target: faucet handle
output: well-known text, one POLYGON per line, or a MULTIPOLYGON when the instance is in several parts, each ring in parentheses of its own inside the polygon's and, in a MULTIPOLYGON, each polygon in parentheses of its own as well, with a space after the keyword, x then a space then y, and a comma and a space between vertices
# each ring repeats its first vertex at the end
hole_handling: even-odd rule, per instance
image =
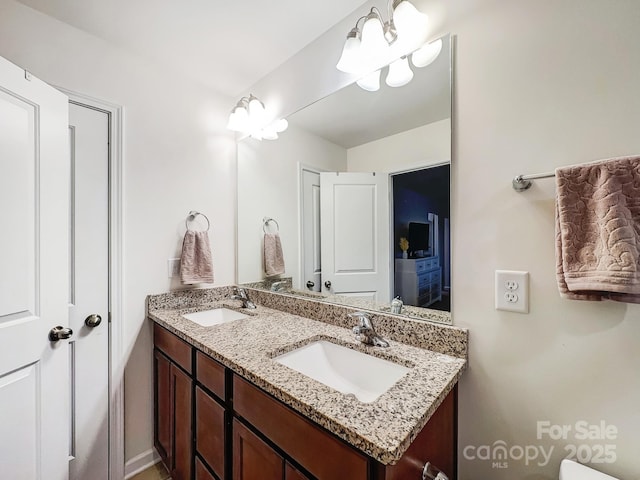
POLYGON ((358 325, 353 328, 353 332, 357 334, 362 333, 362 330, 371 330, 373 329, 372 325, 371 320, 368 313, 360 311, 349 314, 347 316, 354 318, 354 317, 358 319, 358 325))

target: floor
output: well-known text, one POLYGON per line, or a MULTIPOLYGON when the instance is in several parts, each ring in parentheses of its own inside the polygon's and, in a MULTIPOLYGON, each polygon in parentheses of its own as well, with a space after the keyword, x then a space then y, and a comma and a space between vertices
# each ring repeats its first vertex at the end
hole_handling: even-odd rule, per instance
POLYGON ((161 463, 158 463, 139 473, 129 480, 170 480, 169 474, 161 463))

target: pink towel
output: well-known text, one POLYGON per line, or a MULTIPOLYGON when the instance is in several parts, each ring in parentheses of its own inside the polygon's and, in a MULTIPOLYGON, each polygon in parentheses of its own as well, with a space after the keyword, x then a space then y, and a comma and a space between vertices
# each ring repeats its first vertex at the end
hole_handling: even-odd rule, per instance
POLYGON ((556 169, 557 196, 556 201, 556 255, 557 277, 560 293, 564 298, 586 300, 600 300, 607 299, 640 304, 640 156, 615 158, 592 163, 556 169))
POLYGON ((180 276, 182 283, 186 284, 205 283, 214 283, 212 257, 209 239, 207 231, 195 231, 187 230, 183 241, 180 268, 180 276))
POLYGON ((265 233, 264 238, 264 251, 263 255, 264 263, 264 269, 267 276, 271 276, 283 274, 285 270, 284 258, 282 248, 280 237, 278 233, 265 233))

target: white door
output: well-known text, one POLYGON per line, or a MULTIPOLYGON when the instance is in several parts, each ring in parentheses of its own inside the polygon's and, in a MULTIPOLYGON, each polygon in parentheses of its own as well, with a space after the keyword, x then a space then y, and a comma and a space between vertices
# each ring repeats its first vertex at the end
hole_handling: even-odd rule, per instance
POLYGON ((321 198, 322 292, 358 297, 385 302, 390 300, 389 287, 389 219, 388 176, 384 174, 366 173, 332 173, 321 173, 321 198))
POLYGON ((108 202, 109 138, 109 113, 71 103, 69 107, 69 121, 71 160, 71 250, 72 266, 71 270, 70 323, 75 333, 70 345, 71 349, 72 460, 70 464, 70 479, 75 480, 108 480, 109 384, 108 289, 109 273, 108 266, 109 206, 108 202))
POLYGON ((66 96, 0 57, 0 224, 2 228, 0 241, 0 477, 8 479, 67 480, 70 448, 69 423, 69 345, 67 340, 49 341, 50 329, 57 326, 68 328, 69 274, 69 188, 68 101, 66 96))
POLYGON ((321 292, 321 249, 320 240, 321 236, 320 215, 320 174, 317 172, 302 168, 302 246, 301 253, 303 269, 302 280, 302 284, 299 288, 317 292, 321 292))

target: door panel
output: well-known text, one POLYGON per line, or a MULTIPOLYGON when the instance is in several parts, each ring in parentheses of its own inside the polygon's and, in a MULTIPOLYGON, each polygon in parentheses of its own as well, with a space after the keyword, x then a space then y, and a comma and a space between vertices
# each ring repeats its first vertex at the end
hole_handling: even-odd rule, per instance
POLYGON ((37 415, 38 364, 26 366, 3 376, 0 380, 0 410, 7 421, 2 424, 3 433, 0 439, 0 452, 6 452, 11 451, 17 454, 3 460, 3 474, 10 478, 37 478, 37 467, 38 433, 40 427, 37 415))
POLYGON ((108 286, 109 274, 108 259, 109 213, 108 209, 109 115, 105 112, 70 103, 71 193, 71 265, 70 326, 76 333, 73 346, 72 367, 74 384, 72 389, 73 441, 73 459, 70 466, 71 480, 82 480, 89 477, 93 480, 108 480, 108 429, 109 425, 108 358, 108 286), (85 325, 85 319, 93 314, 99 315, 102 320, 97 326, 92 327, 85 325))
POLYGON ((0 58, 0 224, 6 227, 0 238, 0 423, 0 462, 3 478, 67 480, 70 441, 69 400, 69 345, 66 340, 50 341, 48 335, 52 326, 68 326, 69 271, 68 226, 69 185, 68 118, 67 97, 4 59, 0 58))
POLYGON ((280 480, 283 478, 284 466, 284 459, 268 445, 249 430, 236 419, 233 419, 233 480, 252 480, 256 479, 267 480, 280 480))
POLYGON ((35 314, 36 288, 35 282, 36 266, 35 229, 38 213, 35 207, 36 170, 38 161, 35 148, 35 106, 6 92, 0 91, 0 130, 2 137, 0 144, 0 158, 3 173, 0 177, 0 205, 10 207, 2 209, 2 224, 8 227, 0 240, 0 319, 5 321, 35 314))
POLYGON ((320 173, 321 180, 320 197, 321 202, 322 256, 322 279, 324 292, 349 296, 362 297, 376 301, 386 301, 390 300, 389 285, 389 225, 388 176, 384 174, 364 173, 334 173, 320 173))
POLYGON ((298 288, 319 292, 321 291, 321 247, 320 240, 321 236, 320 223, 320 173, 302 169, 303 180, 302 201, 302 219, 303 243, 301 251, 302 255, 303 269, 302 283, 298 288), (313 282, 312 286, 307 285, 308 282, 313 282))

